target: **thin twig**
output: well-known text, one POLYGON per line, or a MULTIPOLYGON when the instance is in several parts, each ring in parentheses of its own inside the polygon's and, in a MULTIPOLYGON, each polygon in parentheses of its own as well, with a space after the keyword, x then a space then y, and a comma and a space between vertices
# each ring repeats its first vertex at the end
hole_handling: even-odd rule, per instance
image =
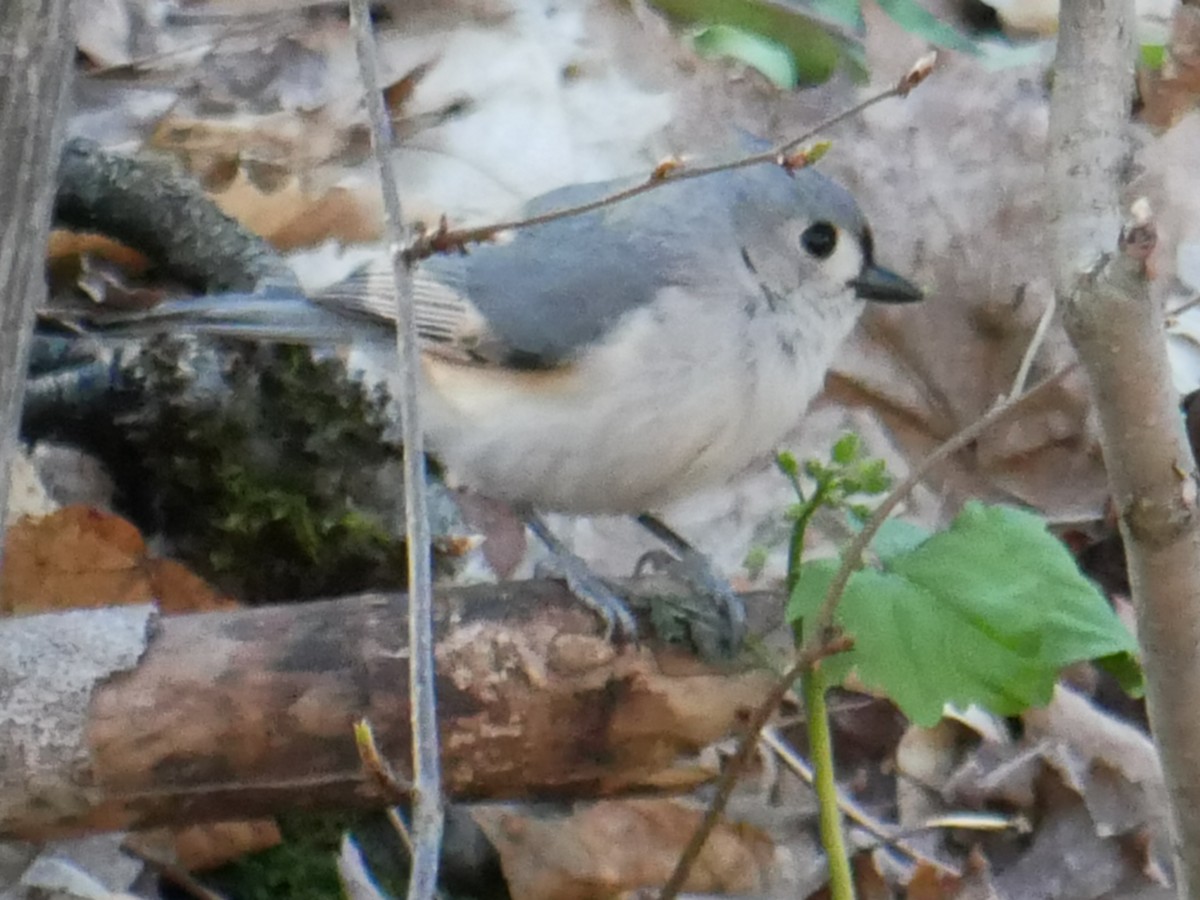
POLYGON ((715 794, 704 815, 680 857, 671 876, 658 895, 658 900, 676 900, 691 869, 729 802, 739 774, 744 770, 757 747, 759 734, 783 699, 791 692, 792 685, 806 668, 822 658, 846 651, 853 645, 848 639, 838 637, 825 644, 812 649, 800 649, 794 663, 775 684, 766 698, 754 711, 747 724, 745 736, 740 740, 733 757, 729 760, 717 781, 715 794))
POLYGON ((360 760, 367 773, 391 805, 387 809, 387 815, 411 860, 414 851, 413 840, 407 825, 398 809, 398 804, 411 801, 412 793, 411 785, 406 784, 396 774, 390 765, 379 752, 370 723, 364 719, 355 724, 355 736, 360 760))
MULTIPOLYGON (((935 868, 940 873, 961 878, 961 872, 949 865, 923 853, 904 840, 898 830, 876 819, 839 788, 838 793, 838 806, 849 820, 879 841, 881 845, 888 847, 920 864, 935 868)), ((795 775, 808 784, 813 784, 813 772, 811 767, 795 750, 774 725, 768 725, 762 729, 761 739, 795 775)))
POLYGON ((399 356, 401 429, 404 452, 404 485, 408 575, 411 728, 413 740, 413 856, 408 892, 408 900, 427 900, 435 896, 441 843, 444 823, 435 686, 435 668, 432 611, 431 535, 424 467, 424 439, 419 406, 419 353, 413 319, 413 292, 399 194, 389 156, 394 138, 379 82, 377 53, 370 20, 369 0, 350 0, 350 14, 370 122, 373 153, 378 168, 391 254, 397 315, 397 351, 399 356))
POLYGON ((1173 319, 1194 308, 1200 305, 1200 293, 1198 295, 1180 304, 1179 306, 1167 311, 1166 316, 1169 320, 1173 319))
POLYGON ((930 831, 949 830, 967 830, 985 833, 995 833, 1007 831, 1027 835, 1032 829, 1029 821, 1022 815, 1009 816, 990 813, 957 812, 929 818, 908 828, 898 831, 895 836, 906 838, 930 831))
POLYGON ((842 555, 842 562, 829 586, 821 607, 813 620, 812 630, 805 644, 820 646, 824 639, 823 635, 832 629, 837 604, 852 574, 860 567, 863 554, 873 538, 893 511, 923 479, 930 470, 977 439, 990 428, 1012 415, 1020 405, 1050 389, 1078 368, 1078 363, 1071 363, 1062 368, 1019 397, 1004 400, 996 405, 979 419, 957 432, 921 461, 887 496, 856 535, 842 555))
POLYGON ((760 732, 802 673, 820 659, 849 648, 850 640, 837 634, 833 624, 836 608, 851 575, 859 566, 865 549, 891 513, 934 467, 975 440, 988 429, 1009 417, 1023 404, 1054 386, 1078 367, 1072 362, 1020 396, 1000 403, 983 416, 948 439, 918 464, 909 475, 888 494, 843 554, 841 566, 835 576, 813 623, 791 666, 775 684, 766 698, 755 710, 746 727, 746 732, 734 755, 718 778, 715 795, 659 896, 659 900, 672 900, 677 897, 691 868, 728 804, 737 779, 757 747, 760 732))
POLYGON ((1034 361, 1044 342, 1057 307, 1055 295, 1051 293, 1049 299, 1021 361, 1011 389, 1007 395, 1009 399, 1019 396, 1025 390, 1034 361))
POLYGON ((887 99, 905 96, 929 76, 936 62, 936 53, 930 53, 918 60, 896 84, 848 109, 825 120, 796 137, 767 151, 749 155, 724 163, 692 168, 678 161, 661 164, 643 182, 590 202, 546 212, 535 216, 466 229, 449 229, 444 219, 437 229, 423 236, 408 249, 408 258, 411 263, 437 253, 463 250, 468 245, 492 240, 501 232, 540 225, 566 218, 580 215, 622 202, 671 182, 700 178, 727 171, 770 163, 792 170, 801 168, 815 161, 824 153, 824 147, 812 153, 799 151, 800 146, 817 135, 887 99))

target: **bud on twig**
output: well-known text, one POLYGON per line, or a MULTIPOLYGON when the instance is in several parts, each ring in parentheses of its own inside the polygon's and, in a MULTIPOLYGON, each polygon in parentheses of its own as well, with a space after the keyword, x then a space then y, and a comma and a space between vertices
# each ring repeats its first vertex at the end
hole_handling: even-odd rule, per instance
POLYGON ((658 163, 652 172, 648 180, 651 182, 661 181, 668 178, 677 171, 685 166, 684 160, 676 156, 673 156, 658 163))
POLYGON ((790 154, 781 154, 777 163, 789 172, 797 170, 814 164, 826 155, 832 147, 832 141, 820 141, 806 148, 790 154))
POLYGON ((926 79, 932 72, 938 60, 938 52, 934 50, 919 58, 908 71, 899 81, 896 89, 899 96, 905 96, 926 79))
POLYGON ((1152 209, 1147 198, 1143 197, 1134 201, 1129 210, 1129 216, 1123 224, 1119 247, 1126 256, 1139 262, 1148 268, 1148 263, 1157 243, 1157 232, 1152 209))

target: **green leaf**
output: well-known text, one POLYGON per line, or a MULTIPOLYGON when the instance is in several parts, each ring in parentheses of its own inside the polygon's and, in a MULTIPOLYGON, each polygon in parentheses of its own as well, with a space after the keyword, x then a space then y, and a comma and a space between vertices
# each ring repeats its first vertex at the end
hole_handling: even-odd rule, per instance
POLYGON ((827 82, 843 59, 863 72, 861 48, 826 28, 823 24, 800 12, 766 0, 651 0, 651 4, 681 24, 703 26, 727 26, 768 39, 785 47, 791 56, 799 82, 813 84, 827 82))
POLYGON ((1164 66, 1166 47, 1161 44, 1142 44, 1140 47, 1140 54, 1142 63, 1145 68, 1154 71, 1160 70, 1164 66))
POLYGON ((1107 672, 1115 678, 1122 689, 1132 696, 1139 697, 1144 693, 1144 684, 1143 673, 1137 657, 1127 652, 1121 652, 1107 656, 1100 657, 1095 660, 1097 666, 1107 672))
POLYGON ((871 517, 872 511, 871 507, 866 504, 860 503, 848 503, 847 510, 850 516, 854 528, 861 528, 863 524, 871 517))
POLYGON ((861 486, 860 491, 874 496, 885 492, 890 488, 892 480, 883 459, 869 460, 863 465, 860 482, 861 486))
POLYGON ((799 476, 799 464, 795 456, 792 452, 784 450, 778 453, 776 459, 777 465, 784 475, 793 480, 799 476))
POLYGON ((855 432, 848 432, 840 437, 834 445, 831 452, 832 461, 844 466, 848 465, 855 461, 860 456, 860 438, 855 432))
POLYGON ((879 5, 885 13, 907 31, 941 47, 977 56, 982 52, 976 42, 935 16, 914 0, 878 0, 879 5))
POLYGON ((707 57, 722 57, 737 60, 757 70, 778 87, 789 90, 797 86, 798 77, 793 57, 787 48, 770 38, 729 25, 715 25, 704 29, 693 36, 692 41, 695 50, 701 55, 707 57))
MULTIPOLYGON (((823 664, 830 679, 842 678, 851 665, 865 684, 886 692, 918 725, 936 723, 945 704, 977 704, 1005 716, 1048 702, 1060 669, 1079 660, 1096 659, 1116 673, 1128 690, 1141 688, 1134 641, 1098 590, 1080 574, 1067 549, 1048 532, 1039 517, 1015 509, 971 503, 947 529, 908 549, 885 555, 885 570, 863 570, 853 576, 838 608, 838 620, 855 641, 854 650, 823 664)), ((820 606, 838 563, 827 560, 805 565, 788 610, 791 620, 813 615, 820 606)))
POLYGON ((900 554, 914 549, 930 537, 930 531, 903 519, 891 518, 886 520, 878 530, 870 545, 871 549, 880 559, 885 561, 900 554))
POLYGON ((769 558, 769 552, 768 548, 760 545, 755 545, 750 548, 743 562, 743 567, 751 579, 757 579, 764 569, 769 558))

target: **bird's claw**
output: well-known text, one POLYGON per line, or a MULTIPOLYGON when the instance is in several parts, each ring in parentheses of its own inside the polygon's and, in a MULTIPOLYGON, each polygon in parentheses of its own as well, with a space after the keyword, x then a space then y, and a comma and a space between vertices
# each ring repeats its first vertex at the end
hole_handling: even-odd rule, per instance
POLYGON ((636 643, 638 639, 638 630, 635 618, 625 602, 611 585, 596 573, 580 558, 572 554, 553 554, 548 561, 541 564, 548 576, 563 580, 573 595, 599 616, 604 624, 606 641, 616 639, 622 642, 636 643))
POLYGON ((726 659, 735 655, 745 639, 747 628, 745 607, 741 598, 727 581, 715 573, 706 557, 695 550, 682 550, 678 557, 667 551, 659 550, 649 551, 640 558, 634 576, 643 574, 649 569, 666 572, 692 590, 704 606, 689 603, 685 611, 692 642, 696 644, 704 656, 709 658, 726 659))

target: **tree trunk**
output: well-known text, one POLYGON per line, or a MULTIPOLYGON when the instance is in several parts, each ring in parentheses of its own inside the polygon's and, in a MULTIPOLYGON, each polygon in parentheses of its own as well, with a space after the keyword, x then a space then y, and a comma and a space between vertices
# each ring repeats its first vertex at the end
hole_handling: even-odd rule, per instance
MULTIPOLYGON (((44 264, 58 158, 66 116, 74 42, 71 0, 10 0, 0 4, 0 524, 6 511, 11 462, 17 450, 17 437, 34 313, 45 300, 44 264)), ((3 557, 3 534, 0 528, 0 565, 3 557)))
POLYGON ((1123 226, 1119 198, 1130 157, 1128 124, 1135 54, 1133 4, 1128 0, 1063 0, 1051 106, 1048 184, 1052 198, 1055 281, 1065 326, 1091 381, 1100 421, 1102 443, 1113 501, 1119 514, 1146 675, 1147 706, 1171 801, 1179 897, 1200 898, 1200 719, 1195 710, 1200 693, 1200 492, 1195 464, 1185 433, 1167 359, 1164 312, 1150 291, 1150 257, 1157 239, 1149 208, 1134 208, 1123 226))

